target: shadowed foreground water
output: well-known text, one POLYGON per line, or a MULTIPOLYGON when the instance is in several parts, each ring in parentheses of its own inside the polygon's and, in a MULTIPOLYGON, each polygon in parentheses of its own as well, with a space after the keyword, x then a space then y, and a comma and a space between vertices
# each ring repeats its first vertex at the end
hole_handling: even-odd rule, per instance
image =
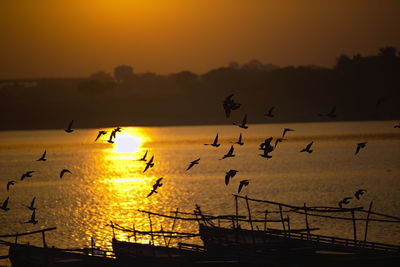
MULTIPOLYGON (((352 196, 356 190, 362 188, 368 191, 358 200, 352 199, 348 207, 363 206, 366 210, 372 200, 374 211, 400 216, 399 202, 400 198, 400 130, 392 127, 397 122, 385 121, 380 122, 345 122, 249 125, 247 130, 234 126, 154 127, 123 127, 114 144, 107 143, 108 134, 95 143, 98 129, 77 129, 69 135, 62 130, 0 132, 0 204, 9 196, 9 211, 0 210, 0 235, 34 230, 56 226, 57 230, 47 234, 47 245, 64 248, 89 246, 91 237, 103 248, 109 248, 113 232, 108 225, 111 220, 126 227, 134 226, 139 230, 149 230, 148 215, 140 213, 138 209, 167 213, 176 210, 191 212, 198 203, 204 212, 214 214, 234 214, 235 208, 232 194, 237 192, 239 180, 250 179, 250 185, 243 188, 240 195, 297 205, 336 206, 343 197, 352 196), (288 132, 285 140, 271 153, 272 159, 260 158, 259 144, 270 136, 279 137, 285 127, 294 128, 295 132, 288 132), (36 219, 40 222, 35 225, 22 223, 30 219, 31 211, 22 205, 29 205, 33 197, 36 197, 36 219), (243 136, 244 146, 234 145, 236 157, 220 160, 236 140, 241 132, 243 136), (148 151, 147 159, 154 155, 155 166, 143 173, 145 163, 138 160, 148 151), (224 181, 225 173, 230 169, 235 169, 239 171, 227 187, 224 181), (156 180, 163 176, 162 186, 151 197, 146 198, 156 180), (217 132, 221 146, 217 148, 202 145, 213 141, 217 132), (298 152, 313 140, 313 154, 298 152), (33 177, 20 181, 21 174, 29 170, 34 170, 33 177), (357 143, 367 141, 367 146, 354 156, 357 143), (61 180, 58 175, 63 168, 69 169, 73 174, 65 174, 61 180), (199 164, 186 171, 189 163, 200 157, 199 164), (18 183, 6 191, 6 183, 15 179, 18 183), (47 161, 37 162, 45 149, 47 161)), ((369 222, 368 241, 386 242, 399 245, 400 229, 399 224, 369 222)), ((352 221, 327 221, 323 218, 309 217, 310 226, 321 228, 317 233, 353 238, 352 221)), ((154 229, 170 229, 173 220, 152 217, 154 229)), ((178 222, 174 230, 197 232, 197 223, 178 222)), ((304 217, 291 217, 291 228, 305 228, 304 217)), ((262 218, 266 207, 251 202, 252 213, 262 218)), ((41 235, 18 239, 22 242, 41 245, 41 235)), ((358 222, 358 238, 363 239, 365 222, 358 222)), ((247 216, 247 210, 244 202, 240 202, 240 213, 247 216)), ((270 223, 268 227, 281 228, 281 223, 270 223)), ((127 239, 127 234, 117 233, 118 238, 127 239)), ((7 253, 4 247, 0 247, 1 256, 7 253)), ((269 218, 278 218, 279 214, 271 214, 269 218)), ((144 237, 141 242, 149 242, 144 237)), ((200 243, 197 238, 193 242, 200 243)))

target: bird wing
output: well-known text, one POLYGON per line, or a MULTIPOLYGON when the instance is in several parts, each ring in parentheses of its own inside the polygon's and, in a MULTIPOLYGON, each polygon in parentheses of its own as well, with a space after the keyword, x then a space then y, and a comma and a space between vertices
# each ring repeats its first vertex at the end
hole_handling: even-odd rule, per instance
POLYGON ((46 152, 48 151, 45 150, 41 158, 44 159, 46 155, 46 152))
POLYGON ((282 136, 283 138, 288 130, 286 127, 283 132, 282 136))
POLYGON ((100 131, 97 136, 95 140, 96 142, 98 139, 102 134, 102 132, 100 131))
POLYGON ((35 202, 35 196, 31 202, 30 207, 34 208, 33 207, 35 202))
POLYGON ((190 164, 187 168, 186 171, 193 167, 195 163, 194 162, 190 162, 190 164))
POLYGON ((309 150, 311 147, 313 143, 313 141, 311 142, 307 145, 306 150, 309 150))
POLYGON ((35 219, 35 210, 33 210, 31 217, 31 221, 34 221, 35 219))
POLYGON ((239 138, 237 143, 241 143, 242 139, 242 134, 240 132, 239 138))
POLYGON ((359 151, 361 147, 360 144, 358 144, 355 152, 355 155, 358 154, 359 151))
POLYGON ((151 163, 149 161, 146 165, 146 166, 143 172, 145 172, 149 167, 151 163))
POLYGON ((7 197, 5 201, 3 203, 2 208, 5 209, 7 207, 9 199, 9 197, 7 197))
POLYGON ((69 124, 67 129, 71 130, 70 129, 72 128, 72 125, 74 121, 73 119, 69 124))
POLYGON ((239 194, 243 186, 242 182, 241 184, 240 182, 238 189, 238 194, 239 194))
POLYGON ((228 155, 232 155, 234 150, 233 144, 228 152, 228 155))
POLYGON ((156 184, 159 184, 163 178, 162 176, 161 178, 157 179, 156 184))
POLYGON ((148 163, 151 164, 153 162, 154 158, 154 157, 153 155, 148 163))
POLYGON ((218 133, 217 133, 215 138, 213 144, 217 144, 218 142, 218 133))
POLYGON ((246 113, 243 119, 242 125, 245 125, 247 122, 247 115, 246 113))
POLYGON ((225 184, 228 185, 230 180, 231 174, 230 176, 230 172, 227 172, 225 176, 225 184))
POLYGON ((272 111, 273 111, 275 107, 274 106, 270 108, 268 113, 271 115, 272 115, 272 111))

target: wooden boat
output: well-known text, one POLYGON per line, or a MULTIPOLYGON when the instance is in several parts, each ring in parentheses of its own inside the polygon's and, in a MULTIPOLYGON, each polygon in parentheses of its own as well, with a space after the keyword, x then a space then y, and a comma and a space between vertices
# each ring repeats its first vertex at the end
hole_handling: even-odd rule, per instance
POLYGON ((102 266, 106 267, 111 266, 116 266, 116 260, 105 256, 97 256, 89 253, 91 249, 74 249, 74 250, 54 248, 40 247, 22 244, 15 244, 11 243, 9 246, 9 258, 13 266, 19 267, 32 266, 73 266, 77 267, 82 266, 102 266))
POLYGON ((118 264, 122 266, 132 265, 145 266, 204 266, 202 265, 211 266, 221 266, 235 265, 239 263, 238 261, 226 260, 215 257, 210 257, 204 248, 204 247, 192 244, 179 243, 179 247, 172 247, 160 246, 148 244, 144 244, 132 242, 122 241, 113 238, 112 242, 113 250, 117 259, 118 264))

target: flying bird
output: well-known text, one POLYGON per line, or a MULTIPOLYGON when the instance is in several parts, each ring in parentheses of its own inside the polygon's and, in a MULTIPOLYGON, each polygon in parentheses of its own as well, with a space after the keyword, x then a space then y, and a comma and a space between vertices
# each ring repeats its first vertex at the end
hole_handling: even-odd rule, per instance
POLYGON ((29 223, 36 224, 38 223, 38 220, 35 220, 35 210, 33 210, 30 220, 25 222, 25 223, 29 223))
POLYGON ((361 142, 363 143, 358 143, 357 146, 355 153, 355 155, 357 155, 361 148, 365 148, 365 147, 367 143, 368 142, 361 142))
POLYGON ((9 190, 10 186, 16 184, 14 183, 18 183, 16 181, 12 180, 8 182, 6 188, 7 188, 7 192, 9 192, 9 190))
POLYGON ((336 113, 336 104, 335 104, 329 113, 325 114, 318 114, 318 116, 326 116, 331 118, 335 118, 336 116, 335 111, 336 113))
POLYGON ((106 131, 100 130, 102 131, 99 131, 97 136, 94 142, 96 142, 101 136, 106 134, 108 132, 106 131))
POLYGON ((224 159, 230 157, 234 157, 235 155, 233 153, 234 149, 233 144, 227 154, 224 155, 222 159, 224 159))
POLYGON ((37 208, 34 207, 35 199, 37 197, 34 197, 31 202, 29 206, 23 205, 24 206, 31 210, 35 210, 37 208))
POLYGON ((247 129, 248 127, 247 125, 246 127, 247 119, 247 114, 245 114, 243 120, 241 124, 239 124, 234 122, 231 124, 239 126, 240 128, 247 129))
POLYGON ((6 206, 8 206, 9 197, 7 197, 6 200, 5 200, 0 208, 5 211, 8 211, 10 209, 6 206))
POLYGON ((153 159, 154 161, 154 156, 152 156, 150 160, 146 163, 146 166, 143 172, 144 173, 148 168, 152 168, 154 166, 153 159))
POLYGON ((240 183, 238 189, 238 194, 240 193, 243 187, 244 186, 248 186, 249 182, 249 180, 245 179, 247 180, 244 180, 240 181, 240 183))
POLYGON ((22 180, 20 181, 24 180, 24 178, 28 177, 32 177, 32 173, 35 171, 29 171, 25 173, 21 176, 20 180, 22 180))
POLYGON ((200 158, 197 159, 192 161, 191 161, 189 165, 186 170, 188 170, 194 166, 194 165, 199 164, 199 162, 200 158))
POLYGON ((46 161, 46 157, 45 159, 46 155, 46 150, 45 150, 41 157, 38 159, 36 160, 39 161, 46 161))
POLYGON ((156 190, 163 185, 161 182, 161 180, 164 178, 162 177, 158 179, 157 179, 156 183, 153 185, 153 189, 152 190, 147 196, 148 197, 152 195, 154 193, 159 193, 156 190))
POLYGON ((272 111, 273 111, 275 107, 274 106, 270 108, 267 113, 264 114, 264 117, 274 117, 273 113, 272 115, 272 111))
POLYGON ((213 142, 214 143, 208 144, 203 144, 206 145, 210 145, 215 147, 219 147, 221 145, 219 144, 218 143, 218 133, 217 133, 215 138, 213 142))
POLYGON ((236 143, 236 144, 243 145, 244 143, 242 141, 242 134, 240 133, 238 140, 236 143))
POLYGON ((241 105, 241 104, 235 102, 232 98, 234 94, 230 94, 232 95, 227 96, 225 100, 223 102, 223 107, 225 111, 226 118, 229 118, 232 110, 234 110, 238 109, 241 105))
POLYGON ((63 177, 65 173, 69 173, 72 174, 68 169, 63 169, 60 173, 60 175, 59 175, 61 179, 63 177))
POLYGON ((230 169, 227 173, 226 171, 225 180, 225 184, 228 185, 230 180, 231 179, 235 176, 238 171, 236 170, 231 169, 231 171, 230 169))
POLYGON ((309 143, 306 147, 306 148, 303 149, 299 152, 306 152, 311 153, 314 151, 310 149, 313 143, 313 141, 309 143))
POLYGON ((357 200, 359 200, 361 195, 362 195, 368 190, 362 189, 360 189, 356 191, 354 195, 355 196, 357 200))
POLYGON ((342 205, 345 204, 349 204, 349 200, 353 198, 351 197, 346 197, 338 203, 339 207, 342 208, 342 205))
POLYGON ((138 160, 141 161, 146 161, 147 153, 148 155, 148 150, 146 150, 146 151, 142 158, 138 160))
POLYGON ((282 136, 282 138, 285 136, 286 132, 291 131, 296 131, 294 129, 286 128, 284 128, 282 136))
POLYGON ((111 139, 113 139, 113 135, 111 132, 109 139, 108 138, 107 142, 112 144, 115 142, 111 139))
POLYGON ((115 139, 116 138, 116 134, 117 132, 121 132, 121 128, 119 127, 116 128, 112 130, 114 131, 111 132, 110 139, 114 138, 115 139))
POLYGON ((69 124, 67 128, 66 130, 65 128, 65 132, 70 133, 74 131, 72 128, 72 125, 74 121, 73 119, 69 124))

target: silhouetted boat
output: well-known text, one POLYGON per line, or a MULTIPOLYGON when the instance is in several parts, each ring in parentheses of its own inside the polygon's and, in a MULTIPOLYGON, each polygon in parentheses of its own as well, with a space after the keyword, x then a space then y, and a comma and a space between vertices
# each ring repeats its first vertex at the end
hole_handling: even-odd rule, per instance
POLYGON ((24 244, 9 244, 9 258, 13 266, 17 267, 36 266, 71 266, 78 267, 83 266, 87 267, 94 266, 116 266, 116 260, 105 255, 101 256, 90 254, 92 249, 65 249, 41 247, 32 246, 24 244))

